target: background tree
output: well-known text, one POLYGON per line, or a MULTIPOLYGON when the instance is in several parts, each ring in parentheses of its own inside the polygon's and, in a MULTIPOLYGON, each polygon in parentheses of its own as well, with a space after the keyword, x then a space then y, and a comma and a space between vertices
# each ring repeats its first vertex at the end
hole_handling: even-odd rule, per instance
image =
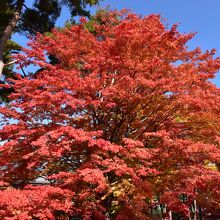
POLYGON ((220 90, 210 80, 220 68, 220 59, 214 57, 214 50, 203 53, 200 48, 190 51, 186 46, 187 41, 192 38, 194 34, 180 34, 175 24, 171 29, 165 28, 159 16, 152 15, 143 18, 124 12, 99 13, 93 22, 82 19, 80 24, 60 30, 53 30, 50 36, 40 35, 30 43, 32 49, 23 49, 28 58, 24 60, 22 55, 18 55, 18 59, 23 60, 21 65, 36 64, 43 69, 34 77, 13 80, 11 85, 15 92, 10 95, 11 102, 5 107, 1 107, 0 111, 4 116, 4 125, 0 132, 2 144, 0 151, 0 177, 1 183, 0 218, 32 219, 48 219, 54 217, 82 216, 86 219, 105 219, 108 215, 109 219, 151 219, 158 213, 164 218, 169 215, 177 219, 195 216, 214 219, 219 217, 220 177, 217 165, 220 161, 219 136, 220 90), (47 55, 54 55, 60 61, 56 64, 47 63, 47 55), (46 179, 41 186, 35 182, 40 178, 46 179), (14 124, 9 123, 13 117, 14 124))
MULTIPOLYGON (((28 36, 34 36, 38 33, 43 33, 51 31, 55 27, 55 23, 58 17, 60 16, 62 7, 67 6, 71 13, 71 18, 73 23, 74 17, 79 15, 88 17, 90 16, 89 12, 85 7, 90 6, 97 4, 99 0, 37 0, 33 1, 33 5, 31 8, 27 7, 25 0, 1 0, 0 5, 0 21, 1 19, 0 28, 0 78, 3 72, 4 77, 9 78, 14 78, 13 65, 11 54, 20 51, 20 46, 14 42, 10 40, 13 33, 17 32, 24 34, 28 36)), ((7 94, 11 91, 7 89, 1 89, 1 95, 0 95, 3 100, 7 98, 7 94)), ((2 79, 2 83, 5 83, 4 79, 2 79)))

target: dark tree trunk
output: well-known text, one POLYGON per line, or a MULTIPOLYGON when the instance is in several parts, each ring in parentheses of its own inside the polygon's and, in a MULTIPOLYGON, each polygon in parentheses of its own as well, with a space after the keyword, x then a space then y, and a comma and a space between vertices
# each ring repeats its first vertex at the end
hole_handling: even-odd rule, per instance
POLYGON ((202 209, 201 207, 198 207, 199 220, 203 220, 202 209))
POLYGON ((6 28, 5 29, 2 36, 0 40, 0 77, 1 77, 4 66, 5 65, 3 61, 3 54, 6 43, 8 39, 10 39, 11 36, 15 28, 20 17, 20 12, 21 14, 22 7, 24 3, 24 0, 18 0, 17 3, 17 4, 13 17, 6 28))

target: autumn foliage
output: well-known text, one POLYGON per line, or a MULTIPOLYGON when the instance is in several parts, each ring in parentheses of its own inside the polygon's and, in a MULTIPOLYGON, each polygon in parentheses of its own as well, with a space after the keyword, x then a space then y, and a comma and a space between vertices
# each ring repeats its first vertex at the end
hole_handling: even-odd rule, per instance
POLYGON ((0 219, 67 219, 71 216, 78 216, 84 219, 114 219, 118 220, 135 219, 153 219, 160 208, 163 218, 168 218, 169 215, 187 217, 195 215, 207 218, 219 216, 220 198, 220 175, 219 171, 220 157, 220 91, 210 80, 220 68, 220 59, 214 58, 215 50, 203 53, 200 48, 189 50, 185 44, 193 37, 193 34, 182 34, 177 31, 177 24, 168 29, 157 15, 150 15, 143 18, 123 11, 121 12, 98 13, 94 21, 81 20, 80 24, 60 30, 54 30, 50 36, 38 35, 30 44, 31 49, 24 49, 25 55, 19 55, 29 58, 22 61, 23 66, 33 64, 41 68, 35 75, 15 80, 10 84, 14 90, 10 97, 11 101, 7 106, 0 108, 4 125, 0 131, 2 145, 0 149, 0 177, 1 183, 0 198, 0 219), (47 55, 53 55, 56 59, 55 64, 48 63, 47 55), (40 185, 36 180, 44 178, 40 185))

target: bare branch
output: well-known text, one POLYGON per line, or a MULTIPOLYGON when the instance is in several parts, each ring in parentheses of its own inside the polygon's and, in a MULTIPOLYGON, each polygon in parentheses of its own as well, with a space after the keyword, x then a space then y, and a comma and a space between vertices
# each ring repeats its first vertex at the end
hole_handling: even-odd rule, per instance
POLYGON ((24 76, 24 77, 28 77, 27 76, 21 64, 20 63, 20 67, 24 76))
POLYGON ((19 61, 20 61, 20 59, 16 59, 16 60, 11 61, 3 65, 6 66, 13 65, 15 63, 19 61))

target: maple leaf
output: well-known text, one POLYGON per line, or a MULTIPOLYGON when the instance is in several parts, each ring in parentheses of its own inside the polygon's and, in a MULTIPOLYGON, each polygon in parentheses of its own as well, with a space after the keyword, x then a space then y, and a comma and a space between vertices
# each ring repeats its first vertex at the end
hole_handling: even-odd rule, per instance
POLYGON ((220 69, 220 59, 214 57, 214 50, 203 53, 200 47, 190 51, 185 45, 195 34, 181 34, 175 25, 170 29, 166 28, 159 15, 152 15, 141 17, 124 10, 98 13, 92 22, 82 19, 81 23, 59 30, 54 29, 50 36, 39 35, 29 43, 30 49, 23 49, 24 55, 18 55, 22 66, 33 64, 41 67, 38 73, 28 78, 11 80, 11 86, 14 91, 10 96, 11 103, 0 107, 3 124, 0 130, 0 198, 0 219, 47 219, 81 217, 85 219, 103 219, 107 216, 111 219, 153 219, 156 211, 161 210, 159 214, 165 218, 170 213, 174 212, 183 218, 191 216, 197 212, 205 218, 219 219, 220 189, 220 122, 219 118, 220 100, 220 90, 210 81, 220 69), (58 59, 56 64, 47 63, 48 54, 58 59))

